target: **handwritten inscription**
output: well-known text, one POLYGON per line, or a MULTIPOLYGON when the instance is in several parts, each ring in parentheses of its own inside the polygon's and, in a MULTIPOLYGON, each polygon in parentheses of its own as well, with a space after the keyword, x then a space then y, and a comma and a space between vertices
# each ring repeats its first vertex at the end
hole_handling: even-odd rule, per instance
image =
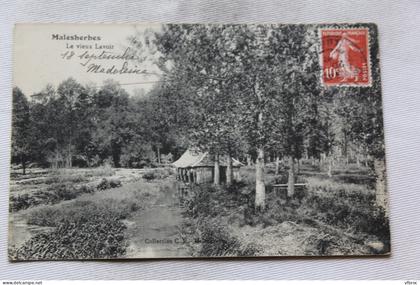
MULTIPOLYGON (((147 73, 145 69, 140 68, 137 64, 138 63, 145 59, 139 56, 138 56, 134 50, 128 47, 122 51, 117 51, 113 44, 105 43, 83 43, 65 42, 63 51, 60 54, 61 59, 68 61, 76 61, 82 66, 87 73, 120 74, 143 74, 147 73)), ((102 38, 96 35, 95 39, 100 39, 102 38)), ((54 34, 52 39, 57 39, 54 34)))
POLYGON ((105 67, 100 64, 97 64, 93 63, 88 66, 87 71, 89 73, 95 73, 116 74, 146 74, 147 72, 146 70, 138 68, 136 65, 133 67, 129 67, 129 62, 125 61, 120 68, 119 68, 114 65, 110 67, 105 67))

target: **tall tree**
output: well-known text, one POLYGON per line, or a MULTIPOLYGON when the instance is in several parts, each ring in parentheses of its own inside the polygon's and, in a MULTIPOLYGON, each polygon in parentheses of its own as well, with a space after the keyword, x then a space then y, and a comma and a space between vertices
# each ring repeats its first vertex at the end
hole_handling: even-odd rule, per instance
POLYGON ((353 142, 361 146, 359 149, 366 149, 366 154, 373 158, 371 165, 375 173, 376 179, 376 204, 386 210, 388 209, 386 181, 385 162, 384 130, 383 125, 382 103, 381 88, 381 83, 379 67, 379 60, 377 28, 374 24, 369 27, 370 39, 369 43, 370 53, 370 58, 372 78, 371 86, 363 87, 340 87, 342 95, 346 97, 344 100, 349 100, 349 109, 347 115, 351 117, 348 122, 351 127, 350 135, 353 142))
POLYGON ((30 156, 31 149, 30 146, 31 141, 30 132, 30 109, 28 100, 19 88, 15 87, 13 90, 13 99, 12 122, 12 159, 17 160, 21 163, 22 167, 23 174, 26 174, 26 167, 27 161, 30 156))
MULTIPOLYGON (((252 144, 257 146, 258 157, 257 162, 257 178, 261 177, 264 169, 263 164, 264 152, 269 146, 276 148, 278 153, 282 153, 289 157, 289 183, 288 194, 293 196, 295 175, 294 166, 295 159, 300 159, 302 152, 304 129, 303 119, 305 118, 305 97, 315 90, 308 90, 306 81, 317 80, 309 75, 317 68, 317 44, 314 31, 300 25, 289 26, 283 25, 260 25, 255 27, 254 33, 256 36, 254 40, 254 47, 249 50, 254 50, 254 56, 248 69, 250 74, 261 74, 254 77, 256 81, 246 80, 253 83, 260 91, 254 102, 247 98, 247 102, 257 107, 254 125, 258 140, 252 144)), ((257 193, 263 193, 262 178, 257 186, 257 193)), ((263 206, 260 198, 255 204, 263 206)))
POLYGON ((80 129, 80 122, 77 117, 76 107, 82 107, 77 103, 86 96, 84 87, 71 77, 70 79, 65 80, 58 86, 57 91, 58 98, 56 102, 60 105, 61 113, 57 117, 61 125, 58 138, 61 142, 59 145, 65 155, 66 167, 72 167, 72 161, 80 129))
POLYGON ((106 80, 94 99, 98 108, 97 113, 98 121, 97 119, 96 131, 94 135, 96 143, 101 151, 103 157, 111 156, 114 167, 121 167, 121 158, 123 147, 127 145, 134 136, 135 132, 136 117, 129 100, 129 95, 118 83, 112 80, 106 80))
POLYGON ((165 79, 177 85, 182 82, 189 90, 184 93, 189 95, 186 103, 190 117, 187 136, 192 146, 213 154, 215 163, 215 184, 220 184, 219 158, 224 155, 228 155, 228 182, 231 183, 232 172, 231 159, 236 137, 234 135, 235 122, 234 118, 235 114, 233 97, 237 94, 233 90, 233 81, 236 74, 232 72, 232 65, 228 64, 233 55, 227 52, 230 36, 228 26, 210 25, 168 25, 162 34, 158 34, 156 42, 161 55, 161 66, 165 74, 165 79), (166 67, 170 65, 170 70, 166 67))

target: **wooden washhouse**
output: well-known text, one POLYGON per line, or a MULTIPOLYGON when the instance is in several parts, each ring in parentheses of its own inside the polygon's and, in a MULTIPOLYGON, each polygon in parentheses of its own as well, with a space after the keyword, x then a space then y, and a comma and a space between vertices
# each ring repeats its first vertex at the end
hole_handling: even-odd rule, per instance
MULTIPOLYGON (((176 167, 177 180, 189 183, 201 184, 206 183, 212 183, 214 179, 214 156, 213 156, 206 152, 202 152, 189 149, 187 149, 183 155, 176 161, 172 164, 176 167)), ((220 169, 220 180, 223 184, 226 180, 227 158, 222 155, 219 159, 220 169)), ((239 170, 242 163, 232 157, 233 177, 234 180, 239 181, 240 177, 239 170)))

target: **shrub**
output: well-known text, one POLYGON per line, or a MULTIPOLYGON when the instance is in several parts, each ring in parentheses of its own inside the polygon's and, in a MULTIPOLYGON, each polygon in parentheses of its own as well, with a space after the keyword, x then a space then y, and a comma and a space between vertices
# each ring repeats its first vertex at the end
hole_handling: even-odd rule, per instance
POLYGON ((389 244, 390 236, 389 219, 385 216, 385 211, 382 207, 373 209, 371 208, 367 216, 361 216, 356 225, 356 227, 358 230, 366 233, 375 235, 384 242, 389 244))
MULTIPOLYGON (((389 250, 389 233, 388 220, 385 216, 383 209, 379 209, 374 205, 375 197, 374 191, 369 185, 356 183, 347 183, 316 174, 311 176, 304 175, 309 187, 303 191, 297 191, 294 198, 280 198, 267 186, 266 197, 266 210, 262 213, 255 211, 254 203, 255 197, 255 180, 250 180, 246 177, 242 182, 234 184, 228 187, 223 186, 217 187, 210 185, 200 185, 193 187, 188 196, 184 214, 190 219, 187 226, 189 234, 197 235, 202 244, 192 250, 200 255, 231 255, 241 255, 237 252, 246 249, 243 239, 229 234, 236 231, 235 227, 247 226, 263 228, 275 226, 285 222, 291 222, 299 227, 308 228, 308 240, 304 239, 308 254, 321 255, 358 253, 365 254, 370 251, 364 244, 368 235, 373 240, 379 239, 385 246, 384 252, 389 250), (222 228, 220 224, 230 225, 222 228), (218 223, 210 222, 218 220, 218 223)), ((266 184, 275 183, 283 184, 287 182, 287 173, 274 177, 267 176, 266 184)), ((256 248, 250 246, 250 256, 253 249, 257 252, 256 248)))
POLYGON ((79 192, 86 193, 91 193, 95 192, 95 187, 91 184, 85 184, 81 186, 80 186, 79 190, 81 191, 79 192))
POLYGON ((288 182, 288 174, 285 172, 284 172, 280 173, 281 174, 275 176, 274 179, 273 183, 276 184, 284 184, 288 182))
POLYGON ((22 245, 21 247, 12 249, 9 253, 10 258, 14 260, 62 259, 76 259, 99 258, 115 258, 124 255, 126 246, 124 240, 124 235, 125 225, 116 218, 98 216, 94 218, 90 216, 88 221, 80 221, 73 222, 65 221, 61 222, 56 229, 48 233, 42 233, 33 237, 22 245))
POLYGON ((98 191, 101 191, 111 188, 110 185, 109 181, 105 178, 102 178, 102 179, 96 187, 98 191))
POLYGON ((110 188, 116 188, 121 186, 122 184, 120 180, 116 178, 111 178, 109 182, 110 188))
POLYGON ((44 181, 45 184, 65 183, 69 182, 74 183, 78 183, 87 182, 87 178, 83 175, 78 172, 78 170, 70 169, 56 169, 51 172, 51 173, 44 181))
POLYGON ((155 172, 151 171, 147 172, 142 175, 142 178, 148 181, 150 181, 156 179, 156 175, 155 172))
POLYGON ((204 223, 201 229, 202 233, 200 237, 201 248, 199 252, 199 256, 255 256, 259 250, 256 246, 252 244, 246 245, 241 244, 238 238, 231 236, 227 230, 216 222, 211 222, 207 223, 204 223))
POLYGON ((56 207, 48 206, 44 206, 46 207, 29 212, 27 218, 27 223, 30 225, 34 225, 52 227, 57 226, 62 216, 58 215, 61 213, 60 212, 56 207))
POLYGON ((120 180, 116 178, 102 178, 102 179, 97 186, 96 185, 97 190, 101 191, 106 190, 112 188, 120 187, 122 184, 120 180))
POLYGON ((137 202, 132 200, 133 199, 126 198, 119 200, 108 198, 101 200, 100 204, 94 202, 90 200, 77 200, 71 203, 63 205, 50 206, 34 209, 28 212, 27 219, 28 224, 34 225, 55 227, 64 221, 74 222, 81 221, 88 221, 91 217, 95 218, 96 216, 109 217, 114 217, 120 219, 126 219, 130 213, 139 209, 140 207, 137 202))
MULTIPOLYGON (((64 183, 59 183, 48 186, 46 189, 37 191, 31 194, 26 194, 15 196, 10 196, 10 206, 9 211, 14 212, 26 209, 37 205, 44 204, 55 204, 67 200, 71 200, 85 193, 91 193, 95 192, 95 187, 91 184, 85 184, 78 186, 69 182, 64 183)), ((122 183, 118 180, 114 180, 111 184, 110 182, 108 188, 115 187, 119 187, 122 183)))
POLYGON ((141 177, 147 181, 151 181, 157 179, 164 179, 172 175, 173 175, 173 169, 169 168, 166 168, 162 169, 158 169, 150 170, 146 172, 141 177))
POLYGON ((39 234, 33 237, 20 247, 12 249, 9 253, 11 258, 16 260, 23 259, 35 260, 38 259, 48 259, 113 258, 125 255, 126 242, 124 236, 125 226, 120 220, 127 218, 131 212, 136 211, 141 207, 138 203, 128 198, 120 199, 102 199, 100 204, 90 200, 79 200, 68 204, 57 206, 47 206, 42 208, 34 209, 28 213, 28 224, 42 226, 55 227, 50 232, 39 234))
POLYGON ((309 196, 305 197, 302 203, 306 209, 308 215, 315 218, 320 221, 333 226, 359 233, 363 233, 376 236, 385 243, 389 242, 389 222, 383 209, 375 207, 375 199, 374 192, 364 186, 353 184, 346 184, 332 182, 312 183, 309 196))
POLYGON ((11 196, 10 195, 9 204, 9 211, 12 212, 20 211, 20 210, 29 208, 31 206, 37 205, 40 203, 36 199, 28 194, 21 194, 23 195, 11 196))
POLYGON ((52 186, 47 189, 47 193, 49 193, 50 198, 49 196, 48 202, 52 204, 63 200, 70 200, 75 198, 79 195, 77 187, 76 189, 72 184, 60 184, 52 186))

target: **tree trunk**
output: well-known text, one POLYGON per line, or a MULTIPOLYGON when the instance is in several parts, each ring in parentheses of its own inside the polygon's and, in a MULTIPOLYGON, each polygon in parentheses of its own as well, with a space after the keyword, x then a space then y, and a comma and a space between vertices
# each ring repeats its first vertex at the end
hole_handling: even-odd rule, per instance
POLYGON ((320 169, 324 169, 325 167, 325 156, 322 152, 319 158, 319 165, 320 169))
POLYGON ((122 147, 118 144, 113 144, 112 147, 112 157, 114 165, 114 167, 119 168, 120 166, 121 148, 122 147))
POLYGON ((72 147, 71 143, 71 141, 68 146, 68 150, 67 157, 66 167, 71 168, 72 166, 72 158, 71 145, 72 147))
POLYGON ((257 149, 256 171, 256 186, 255 205, 255 209, 260 212, 265 210, 265 192, 264 171, 264 151, 261 147, 257 149))
POLYGON ((54 160, 52 164, 52 168, 55 169, 59 168, 58 167, 59 161, 59 154, 57 149, 55 152, 55 156, 54 160))
POLYGON ((26 173, 26 162, 25 155, 21 154, 21 158, 22 170, 24 176, 26 173))
POLYGON ((220 170, 219 155, 217 154, 215 155, 214 164, 214 185, 220 185, 220 170))
POLYGON ((388 201, 386 183, 385 161, 380 159, 374 159, 374 168, 376 179, 376 202, 377 206, 383 207, 385 211, 385 212, 387 216, 388 206, 388 201))
POLYGON ((157 151, 157 163, 160 164, 161 164, 161 160, 160 147, 158 146, 156 147, 157 151))
POLYGON ((252 166, 252 160, 250 155, 247 155, 246 158, 247 162, 247 166, 252 166))
POLYGON ((328 162, 328 169, 327 173, 328 177, 332 177, 332 172, 333 162, 333 158, 331 157, 329 157, 328 162))
POLYGON ((278 156, 276 156, 275 172, 275 175, 278 175, 279 174, 280 162, 280 157, 278 156))
MULTIPOLYGON (((264 168, 265 168, 264 161, 265 157, 264 156, 264 145, 258 145, 257 148, 256 174, 256 182, 255 205, 255 210, 261 212, 265 211, 266 206, 265 201, 265 195, 264 168)), ((264 129, 264 115, 261 109, 258 111, 257 122, 257 128, 261 133, 264 129)), ((258 101, 261 105, 262 101, 263 94, 260 88, 259 79, 257 75, 254 89, 255 87, 255 94, 258 99, 258 101)))
POLYGON ((227 186, 232 185, 233 181, 233 171, 232 158, 230 154, 228 154, 227 156, 227 160, 226 177, 226 184, 229 185, 227 186))
POLYGON ((349 156, 348 152, 349 154, 348 147, 349 149, 348 144, 348 136, 346 132, 344 132, 343 141, 344 139, 343 143, 342 156, 345 157, 345 162, 348 163, 348 157, 349 156))
POLYGON ((297 161, 297 169, 296 172, 298 176, 300 173, 300 163, 301 165, 300 160, 299 158, 297 161))
POLYGON ((290 155, 288 159, 289 168, 288 175, 288 182, 287 193, 288 197, 293 197, 294 193, 295 173, 294 164, 294 160, 293 156, 290 155))

